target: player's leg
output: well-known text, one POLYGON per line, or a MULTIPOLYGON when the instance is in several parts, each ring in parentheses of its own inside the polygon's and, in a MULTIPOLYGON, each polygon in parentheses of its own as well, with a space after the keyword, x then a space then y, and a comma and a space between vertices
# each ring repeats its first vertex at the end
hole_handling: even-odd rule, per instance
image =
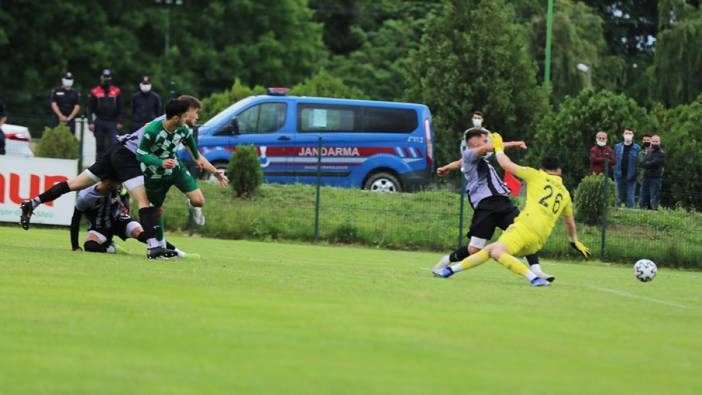
POLYGON ((84 251, 89 252, 106 253, 108 245, 108 237, 103 233, 108 233, 103 230, 98 230, 94 229, 89 231, 84 243, 84 251))
POLYGON ((147 181, 142 173, 140 165, 134 154, 119 144, 115 144, 110 157, 110 165, 115 169, 119 176, 119 179, 128 190, 131 198, 136 201, 139 209, 139 217, 147 242, 147 258, 171 257, 176 255, 174 251, 163 249, 156 240, 154 227, 156 226, 154 215, 154 208, 150 207, 148 195, 145 185, 147 181))
MULTIPOLYGON (((505 231, 511 224, 513 224, 520 212, 519 209, 510 202, 510 207, 505 210, 498 220, 498 227, 505 231)), ((545 272, 541 268, 539 259, 537 254, 526 255, 526 259, 529 265, 529 269, 538 276, 550 282, 555 281, 556 277, 545 272)))
POLYGON ((530 239, 525 232, 521 232, 518 225, 511 225, 506 232, 501 235, 497 242, 493 244, 489 256, 504 266, 514 273, 525 277, 534 286, 540 286, 549 285, 549 282, 539 277, 533 272, 521 261, 514 256, 523 252, 533 253, 536 252, 531 244, 530 239))
POLYGON ((202 208, 205 203, 205 198, 201 190, 188 170, 183 169, 178 173, 175 185, 188 197, 187 205, 191 213, 196 224, 203 227, 205 223, 205 217, 202 212, 202 208))
POLYGON ((44 192, 30 200, 23 201, 20 205, 21 211, 20 222, 24 230, 29 230, 30 219, 35 209, 41 204, 50 202, 69 192, 74 191, 81 190, 90 186, 98 182, 103 178, 109 178, 112 174, 108 172, 102 164, 97 162, 74 178, 55 184, 44 192))
POLYGON ((488 241, 492 236, 496 224, 493 216, 489 208, 477 208, 474 212, 471 222, 470 230, 467 235, 469 239, 468 247, 462 246, 453 251, 450 255, 445 256, 434 266, 433 270, 437 271, 447 267, 453 263, 462 261, 470 255, 474 254, 484 248, 488 241))

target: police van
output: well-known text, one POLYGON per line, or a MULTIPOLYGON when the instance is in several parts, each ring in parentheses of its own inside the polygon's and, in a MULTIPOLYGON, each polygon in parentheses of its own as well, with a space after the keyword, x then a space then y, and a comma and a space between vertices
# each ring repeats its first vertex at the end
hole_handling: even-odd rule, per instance
MULTIPOLYGON (((203 155, 219 169, 225 169, 237 146, 252 145, 257 147, 260 165, 266 182, 283 183, 316 183, 320 148, 321 144, 321 185, 362 188, 382 192, 396 192, 417 190, 428 184, 433 174, 433 134, 431 116, 428 106, 419 104, 309 97, 287 96, 287 88, 268 88, 268 94, 248 97, 232 105, 209 120, 198 129, 198 144, 203 155)), ((190 156, 181 151, 181 159, 188 160, 190 156)))

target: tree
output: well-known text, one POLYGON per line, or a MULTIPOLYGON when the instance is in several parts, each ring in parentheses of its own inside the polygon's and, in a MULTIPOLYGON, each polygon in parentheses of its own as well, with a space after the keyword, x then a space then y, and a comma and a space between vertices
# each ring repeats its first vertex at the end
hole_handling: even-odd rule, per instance
POLYGON ((597 91, 588 89, 573 97, 567 97, 562 103, 558 112, 542 120, 538 127, 528 154, 528 162, 533 165, 538 165, 540 158, 546 154, 558 156, 562 161, 565 185, 574 188, 589 171, 589 151, 595 142, 595 134, 600 130, 608 133, 608 142, 611 147, 620 140, 624 127, 632 128, 637 136, 645 132, 653 133, 655 124, 645 109, 640 106, 632 99, 622 94, 616 94, 607 90, 597 91))
POLYGON ((293 87, 290 93, 299 96, 305 96, 328 97, 336 98, 365 99, 364 93, 358 89, 345 85, 341 79, 330 74, 325 69, 321 69, 316 75, 293 87))
POLYGON ((439 12, 430 16, 418 50, 413 54, 410 72, 411 88, 408 93, 409 99, 427 104, 432 110, 436 141, 437 159, 439 163, 455 160, 463 131, 469 127, 472 110, 481 109, 486 115, 488 128, 503 132, 508 139, 514 138, 527 139, 531 136, 537 122, 548 110, 545 90, 536 84, 536 67, 527 51, 527 36, 522 26, 512 22, 513 12, 510 6, 502 0, 492 1, 456 1, 447 2, 439 12))
POLYGON ((97 84, 100 69, 107 67, 113 71, 114 82, 123 88, 126 109, 132 92, 136 91, 139 76, 151 75, 155 90, 168 97, 168 77, 175 81, 179 92, 199 95, 208 94, 231 85, 237 76, 246 85, 294 85, 315 72, 326 55, 322 40, 322 25, 313 21, 313 11, 308 8, 306 0, 224 0, 216 2, 189 0, 170 9, 170 31, 171 43, 168 56, 164 56, 164 38, 168 24, 167 7, 151 2, 129 0, 109 2, 87 2, 79 0, 64 0, 47 6, 42 2, 20 1, 3 3, 0 13, 0 76, 3 98, 13 110, 14 115, 25 114, 45 120, 49 110, 47 99, 50 89, 60 83, 61 75, 69 69, 75 76, 77 89, 87 98, 88 89, 97 84), (30 29, 26 21, 32 21, 30 29))
POLYGON ((654 65, 652 70, 654 85, 651 90, 659 100, 670 106, 680 104, 688 103, 694 100, 702 91, 702 21, 702 9, 685 3, 681 1, 669 1, 662 1, 662 5, 660 26, 661 30, 657 39, 654 65))
MULTIPOLYGON (((569 0, 556 0, 554 8, 551 71, 552 96, 558 103, 564 96, 577 94, 581 89, 588 87, 588 83, 599 85, 600 73, 607 73, 610 69, 601 67, 601 58, 607 50, 603 32, 603 20, 588 6, 580 2, 575 3, 569 0), (579 62, 590 67, 589 76, 576 68, 579 62)), ((539 65, 539 76, 543 75, 545 52, 546 22, 544 12, 535 14, 529 26, 531 52, 539 65)))
POLYGON ((700 159, 702 155, 702 107, 702 93, 696 100, 688 105, 682 105, 666 110, 659 110, 660 128, 656 130, 661 136, 661 146, 666 154, 665 171, 663 177, 664 192, 662 198, 662 202, 667 205, 681 204, 685 207, 702 210, 702 163, 700 159))

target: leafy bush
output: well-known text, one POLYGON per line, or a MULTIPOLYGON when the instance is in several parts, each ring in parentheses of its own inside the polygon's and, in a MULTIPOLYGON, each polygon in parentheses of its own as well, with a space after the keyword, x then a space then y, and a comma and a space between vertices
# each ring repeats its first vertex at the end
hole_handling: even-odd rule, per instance
POLYGON ((263 172, 260 167, 257 148, 251 144, 247 146, 238 146, 230 161, 227 169, 227 173, 237 197, 251 197, 263 181, 263 172))
POLYGON ((624 127, 634 128, 636 142, 643 133, 651 133, 654 126, 654 118, 649 116, 646 110, 629 97, 604 90, 598 91, 587 89, 576 96, 566 98, 562 103, 559 111, 550 116, 544 118, 537 129, 534 141, 527 153, 528 161, 532 165, 538 163, 544 154, 548 154, 559 157, 564 166, 563 178, 566 185, 571 186, 577 185, 589 172, 589 150, 595 143, 595 135, 600 129, 608 134, 608 144, 612 146, 621 140, 624 127))
MULTIPOLYGON (((576 191, 574 204, 575 208, 575 216, 577 221, 592 225, 600 223, 604 212, 604 195, 602 186, 604 176, 601 174, 593 174, 584 178, 578 186, 576 191)), ((613 206, 615 201, 615 188, 613 180, 607 179, 608 193, 608 199, 607 206, 613 206)))
POLYGON ((54 128, 45 127, 41 138, 37 144, 35 152, 36 156, 48 158, 69 159, 77 159, 79 156, 79 143, 77 138, 73 135, 64 123, 54 128))

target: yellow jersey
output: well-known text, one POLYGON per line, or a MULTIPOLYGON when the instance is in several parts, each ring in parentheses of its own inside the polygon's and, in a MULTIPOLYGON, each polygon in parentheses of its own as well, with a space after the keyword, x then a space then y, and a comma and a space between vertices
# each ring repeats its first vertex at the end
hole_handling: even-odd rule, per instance
POLYGON ((570 194, 564 185, 560 176, 551 175, 543 171, 521 165, 515 175, 526 182, 526 205, 514 222, 527 228, 539 239, 541 246, 545 243, 552 231, 560 215, 573 216, 572 202, 570 194))

